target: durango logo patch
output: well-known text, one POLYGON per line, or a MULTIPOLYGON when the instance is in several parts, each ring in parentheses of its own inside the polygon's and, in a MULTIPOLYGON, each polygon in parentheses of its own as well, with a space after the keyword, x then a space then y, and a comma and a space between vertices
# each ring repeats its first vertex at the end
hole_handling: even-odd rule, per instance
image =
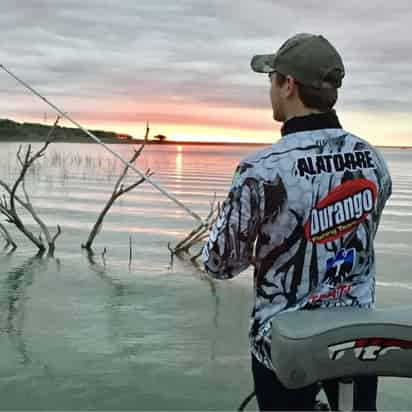
POLYGON ((307 221, 304 227, 306 238, 314 243, 324 243, 335 240, 347 233, 366 219, 368 214, 373 210, 377 196, 377 189, 375 183, 367 179, 362 178, 345 182, 335 188, 313 208, 307 221))

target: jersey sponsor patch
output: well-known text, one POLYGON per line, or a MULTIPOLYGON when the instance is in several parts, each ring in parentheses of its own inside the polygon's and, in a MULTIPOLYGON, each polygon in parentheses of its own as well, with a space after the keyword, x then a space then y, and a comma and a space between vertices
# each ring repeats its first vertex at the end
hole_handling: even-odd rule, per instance
POLYGON ((314 243, 324 243, 335 240, 341 237, 363 222, 374 208, 377 196, 377 188, 374 182, 364 178, 360 178, 345 182, 335 188, 312 209, 309 217, 304 226, 305 234, 307 239, 314 243))
POLYGON ((371 151, 367 150, 362 151, 358 151, 342 153, 334 153, 303 157, 296 159, 296 174, 302 177, 306 175, 318 175, 322 173, 329 173, 342 172, 346 170, 351 171, 376 168, 375 164, 372 157, 371 151))
POLYGON ((329 290, 325 291, 321 293, 314 293, 309 297, 308 302, 311 305, 319 304, 321 307, 336 306, 336 303, 344 298, 348 294, 351 292, 352 286, 350 283, 341 283, 343 284, 338 284, 334 287, 329 290))
POLYGON ((356 254, 355 247, 350 249, 341 249, 331 258, 327 259, 326 264, 326 273, 324 279, 324 281, 328 280, 334 283, 342 281, 350 274, 355 264, 356 254))

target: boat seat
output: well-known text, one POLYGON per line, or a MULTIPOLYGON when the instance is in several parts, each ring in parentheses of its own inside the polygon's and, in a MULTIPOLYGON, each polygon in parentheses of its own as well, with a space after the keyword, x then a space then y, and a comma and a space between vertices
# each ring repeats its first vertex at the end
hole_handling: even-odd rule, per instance
POLYGON ((281 312, 272 319, 272 362, 279 379, 287 388, 294 389, 323 380, 365 375, 412 377, 412 308, 369 309, 345 307, 281 312))

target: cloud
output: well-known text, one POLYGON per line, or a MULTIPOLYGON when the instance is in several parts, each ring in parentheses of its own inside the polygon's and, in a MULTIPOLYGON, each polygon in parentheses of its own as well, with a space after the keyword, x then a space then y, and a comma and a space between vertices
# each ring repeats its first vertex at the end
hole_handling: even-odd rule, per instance
MULTIPOLYGON (((344 110, 406 112, 412 104, 412 62, 410 26, 412 11, 409 1, 403 0, 389 3, 381 0, 360 2, 356 0, 320 2, 316 0, 275 1, 263 0, 176 0, 172 2, 164 0, 58 0, 25 0, 24 2, 4 1, 0 3, 0 22, 2 29, 2 47, 0 51, 0 62, 50 97, 57 98, 67 110, 80 110, 97 112, 110 104, 122 104, 131 108, 130 102, 167 103, 170 111, 188 107, 188 103, 212 107, 269 109, 268 83, 265 77, 251 72, 249 65, 252 54, 275 51, 288 37, 298 32, 323 33, 338 49, 344 58, 347 73, 341 93, 340 107, 344 110)), ((23 90, 1 73, 2 95, 0 109, 7 114, 12 106, 15 112, 28 113, 27 99, 21 99, 23 90)), ((164 113, 165 117, 180 117, 173 113, 164 113)))

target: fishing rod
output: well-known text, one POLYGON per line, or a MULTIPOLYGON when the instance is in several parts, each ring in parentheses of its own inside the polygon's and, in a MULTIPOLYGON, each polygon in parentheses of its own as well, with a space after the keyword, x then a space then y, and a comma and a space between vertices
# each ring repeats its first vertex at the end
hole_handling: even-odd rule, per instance
POLYGON ((168 192, 158 183, 146 175, 136 166, 125 159, 118 153, 103 142, 91 132, 76 121, 43 96, 33 88, 14 74, 2 64, 0 64, 0 68, 3 70, 32 93, 41 99, 63 117, 65 118, 81 130, 92 139, 103 147, 128 167, 135 171, 138 175, 149 183, 164 195, 194 218, 205 226, 208 226, 199 215, 194 212, 174 196, 168 192))

